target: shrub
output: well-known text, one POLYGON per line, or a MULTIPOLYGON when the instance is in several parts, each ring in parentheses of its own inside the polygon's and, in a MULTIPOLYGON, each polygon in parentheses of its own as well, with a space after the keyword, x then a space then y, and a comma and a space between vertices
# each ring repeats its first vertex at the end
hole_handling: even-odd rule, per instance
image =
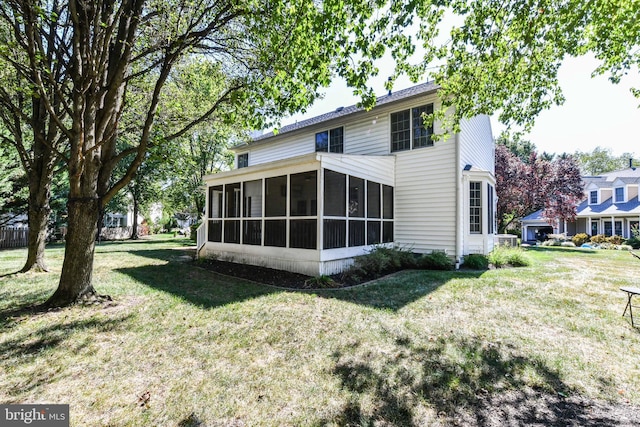
POLYGON ((548 239, 557 241, 561 242, 569 240, 568 239, 566 235, 567 234, 562 233, 560 234, 548 234, 548 239))
POLYGON ((565 241, 567 242, 562 242, 561 245, 563 247, 576 247, 576 245, 575 243, 570 241, 565 241))
POLYGON ((490 253, 489 254, 487 258, 489 263, 498 268, 504 266, 507 262, 506 263, 505 249, 501 247, 497 247, 490 253))
POLYGON ((576 246, 580 246, 585 243, 589 241, 590 237, 590 236, 585 233, 579 233, 572 237, 572 241, 576 246))
POLYGON ((479 270, 487 269, 489 264, 488 258, 484 255, 478 254, 469 254, 464 257, 464 263, 463 265, 467 268, 479 270))
POLYGON ((509 265, 518 267, 519 266, 527 266, 531 264, 530 259, 521 248, 513 248, 497 247, 488 255, 488 261, 497 268, 509 265))
POLYGON ((321 276, 316 276, 306 280, 304 283, 304 288, 334 288, 338 286, 336 282, 329 276, 323 275, 319 275, 321 276))
POLYGON ((352 283, 356 283, 362 280, 373 279, 389 273, 403 269, 416 267, 416 258, 412 252, 398 247, 390 248, 377 246, 368 253, 368 254, 356 257, 352 266, 342 274, 342 280, 352 283))
POLYGON ((374 248, 370 253, 355 258, 354 267, 360 270, 362 270, 365 275, 379 275, 390 269, 391 261, 387 251, 383 250, 383 248, 374 248))
POLYGON ((508 264, 509 264, 515 267, 530 266, 531 262, 530 258, 521 250, 512 250, 507 256, 508 264))
POLYGON ((418 265, 420 268, 432 270, 450 270, 454 267, 451 259, 447 256, 445 252, 441 251, 435 251, 421 256, 418 260, 418 265))
POLYGON ((562 242, 561 242, 557 240, 547 240, 541 243, 542 246, 561 246, 562 242))
POLYGON ((614 245, 618 245, 622 244, 624 240, 622 236, 614 235, 613 236, 607 237, 606 240, 607 243, 610 243, 614 245))
POLYGON ((602 235, 603 234, 599 234, 591 237, 590 241, 593 243, 601 244, 606 242, 606 236, 602 235))
POLYGON ((633 237, 627 240, 626 239, 625 245, 631 246, 634 249, 640 249, 640 238, 638 237, 633 237))

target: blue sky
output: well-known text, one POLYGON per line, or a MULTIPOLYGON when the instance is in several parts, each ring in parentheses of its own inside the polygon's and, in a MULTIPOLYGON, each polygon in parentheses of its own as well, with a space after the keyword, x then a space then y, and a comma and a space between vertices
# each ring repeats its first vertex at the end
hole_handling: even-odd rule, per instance
MULTIPOLYGON (((640 156, 640 99, 634 98, 629 89, 633 87, 640 88, 640 74, 636 73, 625 78, 620 84, 614 85, 604 76, 591 77, 591 73, 596 67, 597 63, 593 58, 582 57, 578 58, 568 58, 560 69, 559 78, 566 100, 563 105, 554 107, 540 114, 532 131, 526 138, 533 142, 540 152, 544 151, 552 153, 583 151, 589 152, 598 146, 611 149, 614 155, 619 155, 627 151, 640 156)), ((283 125, 331 111, 338 107, 356 104, 357 100, 343 81, 335 81, 326 91, 324 99, 318 101, 304 114, 299 114, 283 120, 283 125)), ((386 74, 381 72, 380 77, 373 80, 373 86, 380 86, 379 94, 385 94, 383 87, 386 74)), ((493 133, 496 137, 503 128, 496 119, 492 118, 493 133)), ((409 87, 412 83, 405 79, 397 81, 395 90, 409 87)))

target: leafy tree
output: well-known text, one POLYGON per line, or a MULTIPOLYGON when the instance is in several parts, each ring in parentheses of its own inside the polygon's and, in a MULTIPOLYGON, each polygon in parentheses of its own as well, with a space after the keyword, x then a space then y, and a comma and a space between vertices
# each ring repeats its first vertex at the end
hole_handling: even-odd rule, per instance
MULTIPOLYGON (((364 59, 379 58, 384 52, 384 43, 359 30, 368 27, 377 10, 368 0, 334 1, 295 0, 290 2, 260 2, 252 0, 186 2, 170 0, 91 1, 71 0, 67 2, 22 0, 10 0, 0 4, 0 18, 6 27, 15 29, 14 34, 20 53, 29 58, 24 78, 41 101, 45 111, 69 143, 69 153, 65 158, 69 175, 68 224, 67 243, 59 286, 46 305, 53 306, 69 304, 85 296, 96 295, 91 281, 96 229, 100 210, 131 181, 150 147, 181 136, 214 114, 230 121, 239 117, 258 126, 271 117, 305 108, 316 96, 319 86, 328 84, 333 73, 339 72, 364 95, 373 96, 365 88, 366 78, 376 72, 364 59), (166 84, 174 78, 176 66, 199 55, 219 67, 227 77, 220 85, 220 90, 192 115, 190 110, 173 122, 156 123, 163 106, 166 84), (117 143, 119 131, 134 123, 143 123, 131 148, 119 152, 117 143), (127 158, 131 158, 123 175, 115 183, 111 179, 116 166, 127 158), (135 109, 142 114, 133 120, 124 113, 134 105, 129 98, 137 99, 135 109), (155 124, 172 130, 154 133, 155 124), (220 110, 223 105, 233 105, 233 109, 220 110), (56 63, 54 73, 49 67, 56 63)), ((382 14, 387 21, 378 32, 393 41, 383 30, 388 28, 398 35, 402 28, 391 20, 390 10, 382 14)), ((399 44, 398 51, 408 48, 406 44, 399 44)))
POLYGON ((523 139, 521 133, 517 133, 510 135, 507 133, 502 133, 496 140, 496 145, 501 145, 505 147, 518 158, 527 164, 531 158, 531 156, 536 150, 535 144, 527 140, 523 139))
POLYGON ((579 169, 574 159, 570 156, 561 156, 553 160, 538 156, 535 152, 531 153, 529 160, 525 162, 514 154, 503 144, 497 144, 496 149, 496 191, 498 198, 497 214, 498 218, 498 229, 503 233, 512 222, 543 208, 543 217, 550 221, 557 219, 566 220, 574 220, 576 213, 576 205, 584 198, 583 187, 579 169))
POLYGON ((531 207, 534 203, 532 194, 526 191, 529 186, 530 171, 529 166, 512 152, 503 144, 496 145, 495 160, 496 194, 498 199, 497 206, 497 219, 499 232, 504 233, 507 228, 513 221, 523 217, 536 210, 531 207))
POLYGON ((203 176, 221 171, 230 169, 233 159, 233 154, 227 150, 227 144, 229 140, 233 140, 232 131, 226 126, 221 126, 217 128, 206 128, 179 139, 176 154, 172 159, 173 169, 177 173, 168 181, 166 202, 173 212, 179 212, 188 213, 193 217, 201 218, 205 208, 205 194, 203 188, 203 176))
POLYGON ((619 156, 614 156, 611 149, 598 146, 591 152, 586 152, 576 151, 573 155, 577 161, 583 174, 595 176, 608 172, 624 169, 629 167, 629 159, 633 159, 634 155, 630 153, 624 153, 619 156))
MULTIPOLYGON (((164 209, 171 213, 199 219, 204 211, 205 195, 203 189, 203 177, 208 174, 229 169, 234 156, 227 149, 228 144, 242 139, 247 131, 246 126, 248 120, 242 117, 243 112, 233 112, 236 118, 232 125, 219 118, 230 113, 228 108, 221 107, 221 114, 217 117, 211 117, 169 143, 163 145, 160 155, 166 159, 168 167, 171 171, 164 184, 165 189, 163 201, 164 209)), ((197 60, 192 60, 178 66, 174 79, 167 84, 166 92, 171 101, 164 111, 164 122, 171 121, 167 118, 179 116, 204 103, 219 91, 220 82, 224 81, 225 75, 219 65, 197 60)))
POLYGON ((24 172, 19 163, 17 152, 10 147, 7 147, 0 144, 0 228, 11 223, 18 217, 26 212, 28 208, 28 195, 26 190, 27 184, 27 180, 24 172))
POLYGON ((545 189, 544 200, 544 204, 543 217, 550 221, 555 219, 572 221, 575 220, 577 204, 584 199, 584 185, 581 178, 580 170, 575 160, 570 156, 561 156, 550 162, 550 172, 548 176, 544 178, 545 189))
MULTIPOLYGON (((56 169, 60 164, 66 150, 66 138, 49 112, 55 112, 58 120, 66 120, 66 114, 56 87, 66 85, 67 81, 62 70, 63 66, 55 57, 55 45, 53 41, 57 35, 64 36, 64 30, 58 34, 50 31, 40 39, 39 57, 28 56, 28 44, 36 41, 21 33, 19 25, 12 25, 5 15, 0 21, 0 37, 3 41, 0 45, 0 121, 4 130, 0 135, 0 142, 15 149, 18 155, 19 161, 25 172, 28 191, 28 222, 29 226, 27 260, 21 271, 47 271, 44 255, 49 217, 51 212, 50 200, 53 177, 56 169), (36 82, 36 63, 39 71, 50 76, 51 80, 36 82)), ((31 14, 25 13, 24 18, 30 20, 39 20, 39 14, 33 9, 31 14)), ((1 13, 7 13, 4 2, 0 7, 1 13)))

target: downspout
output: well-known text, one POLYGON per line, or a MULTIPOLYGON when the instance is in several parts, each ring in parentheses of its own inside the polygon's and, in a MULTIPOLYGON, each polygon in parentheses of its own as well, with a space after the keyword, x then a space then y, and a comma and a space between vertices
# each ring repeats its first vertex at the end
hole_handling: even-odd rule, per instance
POLYGON ((464 222, 463 207, 463 196, 462 173, 461 157, 459 139, 459 134, 456 132, 454 143, 455 143, 456 161, 456 213, 457 217, 456 232, 455 255, 455 264, 456 270, 459 269, 462 261, 463 249, 463 226, 464 222))

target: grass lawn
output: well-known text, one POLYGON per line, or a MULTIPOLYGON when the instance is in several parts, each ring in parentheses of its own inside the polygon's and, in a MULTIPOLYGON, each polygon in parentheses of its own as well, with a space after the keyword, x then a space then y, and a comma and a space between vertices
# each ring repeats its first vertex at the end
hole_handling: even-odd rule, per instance
POLYGON ((26 250, 0 250, 0 403, 69 403, 72 426, 194 426, 451 425, 633 425, 640 417, 640 331, 621 316, 627 298, 618 288, 625 285, 639 286, 640 262, 625 252, 572 250, 564 248, 529 249, 532 267, 474 272, 441 272, 407 271, 355 289, 294 293, 222 276, 182 262, 184 240, 165 237, 133 242, 98 245, 93 280, 98 292, 113 296, 112 304, 75 307, 34 314, 19 309, 43 301, 56 289, 64 248, 55 245, 46 252, 51 273, 10 275, 22 266, 26 250))

